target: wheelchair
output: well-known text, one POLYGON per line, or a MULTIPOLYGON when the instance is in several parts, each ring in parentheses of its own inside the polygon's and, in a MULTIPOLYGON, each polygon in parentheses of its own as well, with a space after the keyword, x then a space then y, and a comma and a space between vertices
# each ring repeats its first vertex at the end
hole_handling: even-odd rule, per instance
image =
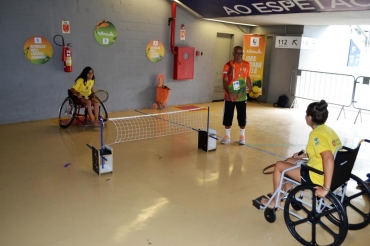
MULTIPOLYGON (((68 96, 63 102, 59 110, 59 123, 60 127, 64 128, 68 128, 71 124, 78 126, 86 126, 89 119, 87 107, 78 97, 73 94, 71 90, 68 90, 68 96)), ((105 123, 108 118, 108 114, 105 106, 101 101, 100 103, 99 114, 102 118, 105 123)), ((92 110, 94 114, 94 109, 92 105, 92 110)))
POLYGON ((344 146, 338 149, 335 153, 334 171, 330 190, 325 198, 320 198, 315 195, 315 185, 311 184, 302 184, 288 177, 285 173, 296 168, 306 168, 323 176, 324 173, 320 171, 305 165, 307 161, 296 163, 297 165, 283 171, 278 189, 272 194, 265 207, 261 202, 262 198, 269 199, 264 195, 252 201, 254 206, 258 209, 264 210, 264 215, 266 220, 271 223, 275 222, 276 218, 276 212, 278 209, 283 210, 285 223, 288 229, 295 239, 303 245, 339 245, 345 240, 348 230, 358 230, 366 227, 370 222, 370 189, 363 180, 351 173, 359 150, 362 142, 366 142, 370 143, 370 140, 365 139, 360 141, 357 147, 353 149, 344 146), (272 209, 268 207, 271 202, 276 197, 275 207, 272 209), (289 189, 285 190, 282 187, 291 185, 289 189), (281 204, 285 201, 284 207, 281 204))

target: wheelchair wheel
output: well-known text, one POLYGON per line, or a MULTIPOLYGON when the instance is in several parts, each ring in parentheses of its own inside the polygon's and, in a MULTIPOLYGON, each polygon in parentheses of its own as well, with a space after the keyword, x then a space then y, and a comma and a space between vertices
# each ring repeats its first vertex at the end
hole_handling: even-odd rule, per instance
POLYGON ((315 195, 314 185, 299 185, 290 192, 286 200, 284 208, 284 219, 289 231, 290 231, 294 238, 303 245, 340 245, 346 237, 348 230, 348 220, 343 206, 334 194, 329 192, 325 199, 318 199, 315 195), (337 219, 335 220, 341 223, 334 223, 327 219, 328 215, 337 219))
POLYGON ((74 120, 76 113, 76 107, 75 103, 73 99, 69 97, 67 97, 63 102, 60 108, 59 113, 59 123, 60 127, 65 128, 69 127, 72 123, 74 120))
MULTIPOLYGON (((370 190, 364 181, 355 175, 351 174, 350 179, 347 183, 342 203, 346 211, 348 219, 349 229, 352 230, 358 230, 366 227, 370 222, 370 190)), ((345 186, 343 186, 336 194, 339 200, 342 198, 345 186)), ((329 215, 328 218, 331 222, 336 224, 340 223, 336 218, 329 215)))
MULTIPOLYGON (((106 122, 108 118, 108 114, 105 106, 101 101, 99 111, 99 115, 102 116, 103 122, 106 122)), ((92 111, 94 115, 94 110, 92 110, 92 111)), ((86 111, 87 113, 87 110, 86 111)))

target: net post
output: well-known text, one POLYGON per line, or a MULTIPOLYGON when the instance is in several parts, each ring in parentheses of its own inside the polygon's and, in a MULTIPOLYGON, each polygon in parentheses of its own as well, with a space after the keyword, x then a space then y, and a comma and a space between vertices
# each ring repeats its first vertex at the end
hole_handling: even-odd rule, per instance
POLYGON ((210 112, 210 106, 208 106, 207 111, 207 134, 209 134, 209 126, 210 112))
POLYGON ((100 143, 101 145, 100 154, 102 162, 102 169, 104 169, 104 164, 105 160, 103 159, 105 159, 103 155, 104 153, 104 147, 103 132, 103 121, 102 116, 99 116, 100 128, 100 143))

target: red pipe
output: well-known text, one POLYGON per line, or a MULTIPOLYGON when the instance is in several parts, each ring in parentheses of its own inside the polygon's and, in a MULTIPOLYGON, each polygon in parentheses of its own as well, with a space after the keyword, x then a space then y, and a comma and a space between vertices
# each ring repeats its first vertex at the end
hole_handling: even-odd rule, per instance
POLYGON ((171 27, 171 38, 170 42, 171 50, 173 54, 177 54, 177 53, 174 48, 175 31, 176 27, 176 3, 177 2, 173 1, 172 4, 171 27))

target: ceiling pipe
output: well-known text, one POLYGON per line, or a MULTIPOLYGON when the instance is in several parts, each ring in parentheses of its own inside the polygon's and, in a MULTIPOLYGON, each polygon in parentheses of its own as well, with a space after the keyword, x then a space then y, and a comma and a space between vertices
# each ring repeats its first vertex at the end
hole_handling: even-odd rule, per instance
POLYGON ((171 31, 170 42, 171 50, 173 54, 177 54, 177 53, 174 48, 175 48, 174 45, 175 34, 176 26, 176 2, 174 1, 173 0, 172 5, 171 18, 169 18, 169 26, 171 23, 171 31))

